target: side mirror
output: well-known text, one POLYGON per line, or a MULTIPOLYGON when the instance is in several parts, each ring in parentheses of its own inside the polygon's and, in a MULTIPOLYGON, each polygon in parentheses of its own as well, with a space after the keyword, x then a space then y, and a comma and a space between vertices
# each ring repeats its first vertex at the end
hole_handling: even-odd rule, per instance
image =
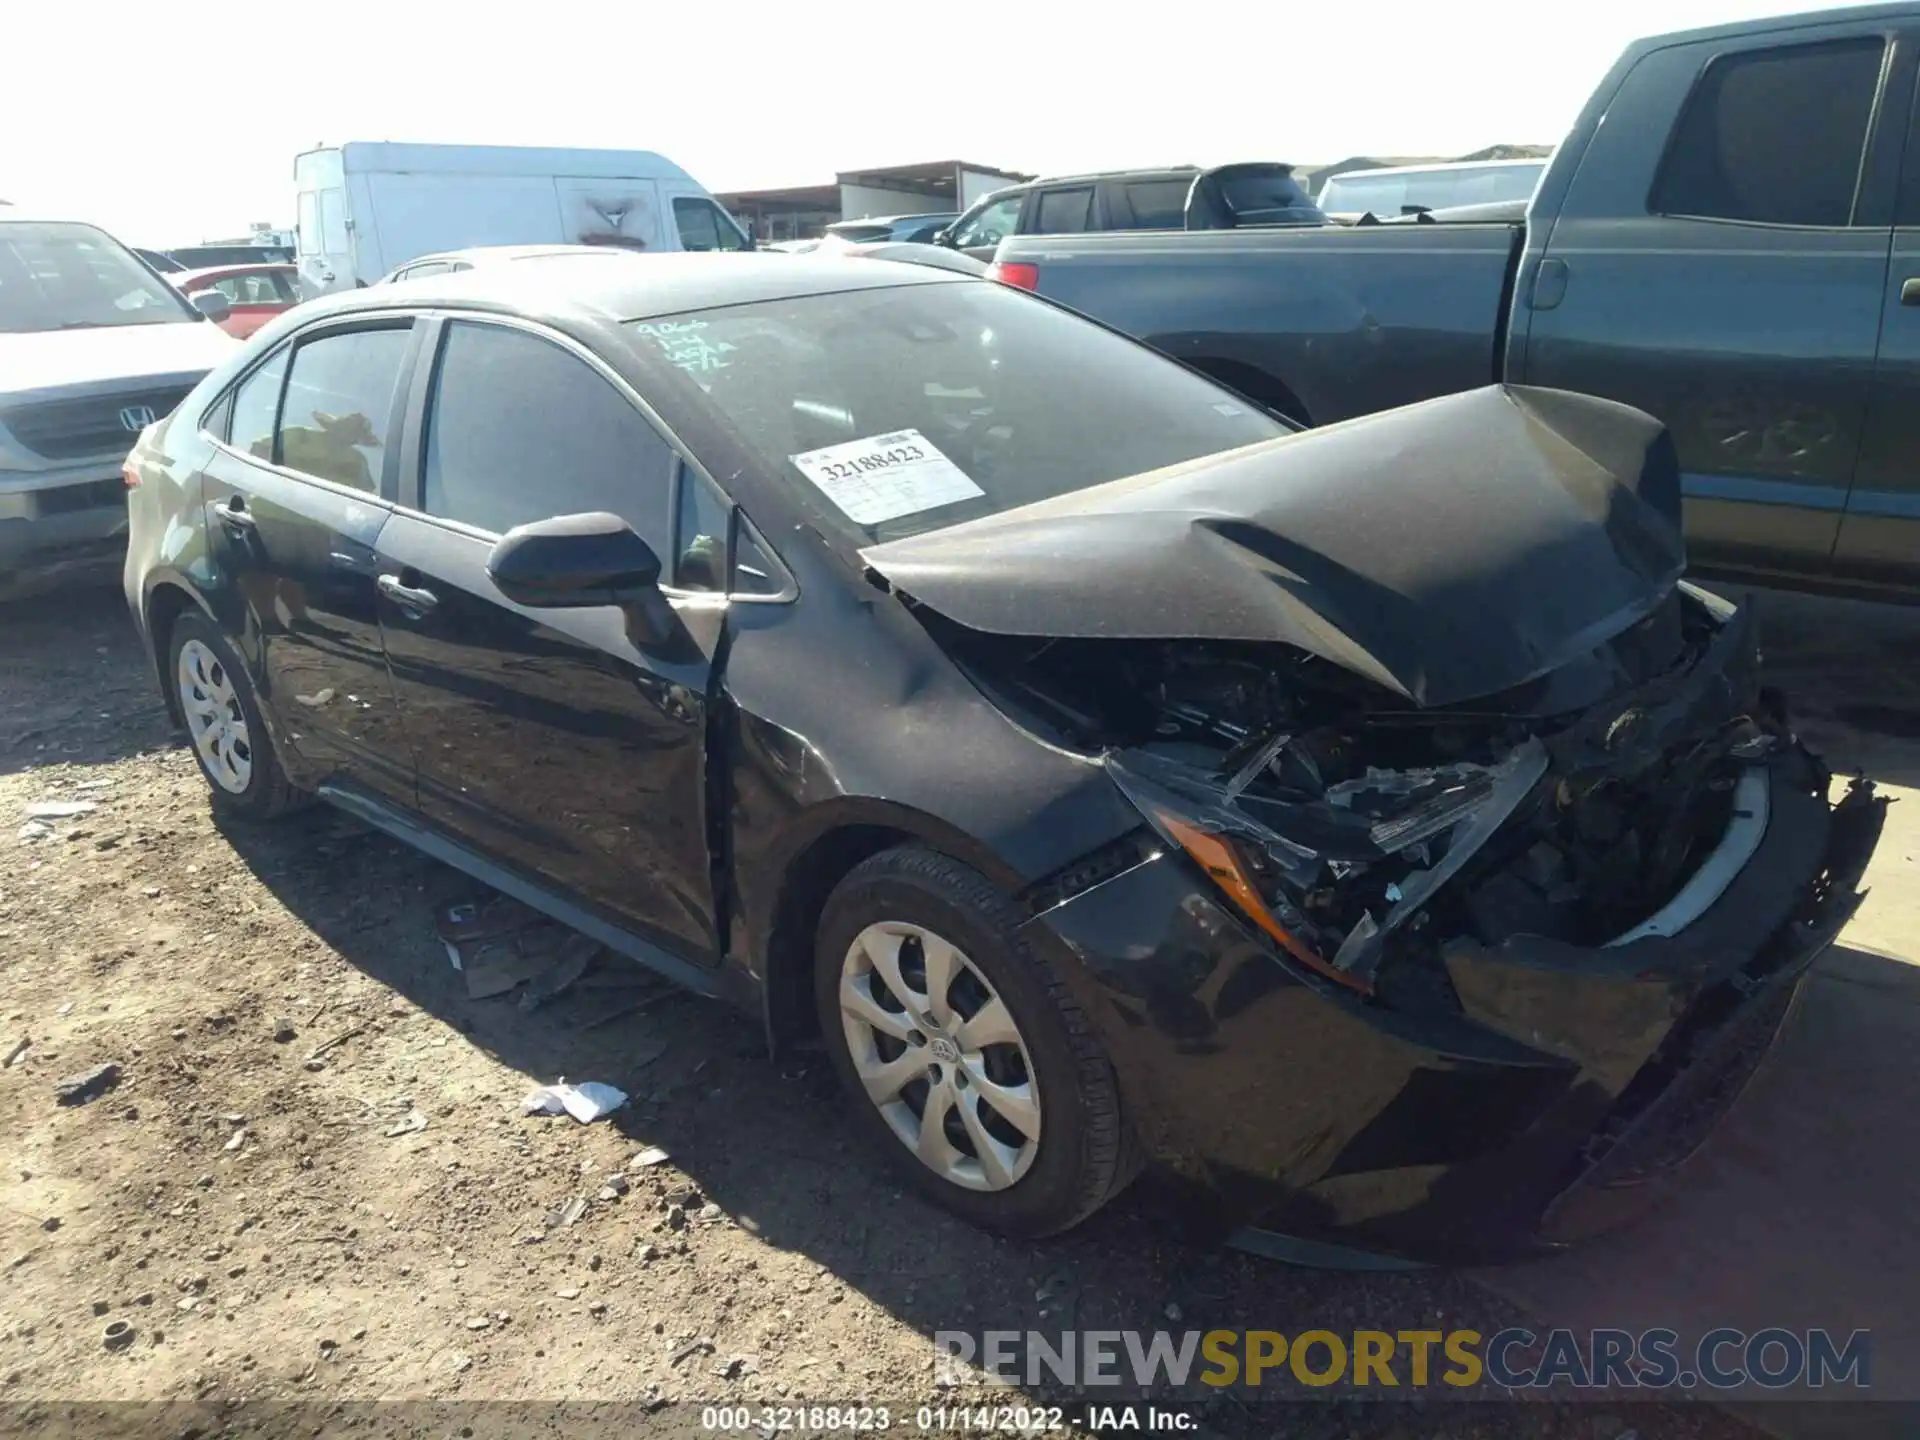
POLYGON ((487 559, 487 574, 504 596, 517 604, 541 608, 573 608, 628 604, 657 592, 661 565, 651 548, 623 519, 607 513, 586 513, 551 518, 513 528, 495 544, 487 559))
POLYGON ((215 323, 225 322, 232 313, 231 303, 224 294, 216 290, 203 290, 190 293, 188 297, 189 303, 204 316, 215 323))

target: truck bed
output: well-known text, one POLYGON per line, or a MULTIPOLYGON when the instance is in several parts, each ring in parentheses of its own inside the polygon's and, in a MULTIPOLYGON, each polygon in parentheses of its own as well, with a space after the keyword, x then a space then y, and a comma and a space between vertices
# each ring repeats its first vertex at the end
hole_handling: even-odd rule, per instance
POLYGON ((1525 230, 1520 224, 1446 223, 1016 237, 1002 243, 996 261, 1036 266, 1038 293, 1139 338, 1297 420, 1317 425, 1487 384, 1501 378, 1505 305, 1525 230))

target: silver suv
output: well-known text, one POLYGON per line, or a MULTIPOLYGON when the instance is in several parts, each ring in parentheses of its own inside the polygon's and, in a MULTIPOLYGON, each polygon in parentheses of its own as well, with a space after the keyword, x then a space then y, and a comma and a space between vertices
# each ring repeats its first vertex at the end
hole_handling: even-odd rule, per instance
POLYGON ((0 212, 0 599, 46 587, 63 578, 109 579, 119 572, 128 524, 120 464, 143 429, 168 414, 194 384, 237 345, 198 305, 215 311, 225 303, 216 295, 190 302, 102 230, 72 221, 17 218, 11 207, 0 212))

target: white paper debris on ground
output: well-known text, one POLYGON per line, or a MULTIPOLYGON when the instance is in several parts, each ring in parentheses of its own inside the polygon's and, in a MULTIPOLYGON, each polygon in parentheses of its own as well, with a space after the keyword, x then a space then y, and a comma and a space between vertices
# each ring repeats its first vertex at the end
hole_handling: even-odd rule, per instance
POLYGON ((98 809, 97 803, 90 800, 72 801, 45 801, 30 803, 25 807, 24 814, 30 820, 38 820, 72 818, 90 813, 98 809))
POLYGON ((636 1153, 629 1161, 629 1168, 635 1170, 649 1168, 667 1162, 670 1158, 669 1154, 663 1147, 651 1146, 636 1153))
POLYGON ((522 1100, 523 1114, 567 1114, 580 1123, 589 1123, 611 1113, 626 1104, 628 1096, 616 1087, 599 1082, 583 1082, 574 1086, 563 1081, 534 1090, 522 1100))

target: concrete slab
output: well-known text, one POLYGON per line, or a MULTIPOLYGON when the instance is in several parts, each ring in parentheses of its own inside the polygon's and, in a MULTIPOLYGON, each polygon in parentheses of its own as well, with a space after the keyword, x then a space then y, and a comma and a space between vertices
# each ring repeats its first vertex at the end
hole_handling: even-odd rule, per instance
MULTIPOLYGON (((1920 611, 1762 593, 1763 635, 1771 679, 1789 693, 1805 733, 1837 769, 1858 766, 1900 797, 1867 878, 1873 891, 1840 944, 1818 965, 1773 1055, 1733 1113, 1677 1179, 1667 1205, 1639 1226, 1548 1261, 1479 1273, 1480 1282, 1550 1326, 1677 1329, 1684 1358, 1693 1340, 1716 1327, 1826 1329, 1842 1340, 1855 1328, 1871 1331, 1871 1398, 1920 1403, 1920 1084, 1920 870, 1920 611)), ((1850 1388, 1767 1390, 1751 1385, 1727 1394, 1754 1423, 1799 1440, 1920 1433, 1920 1410, 1897 1404, 1857 1405, 1863 1392, 1850 1388)))

